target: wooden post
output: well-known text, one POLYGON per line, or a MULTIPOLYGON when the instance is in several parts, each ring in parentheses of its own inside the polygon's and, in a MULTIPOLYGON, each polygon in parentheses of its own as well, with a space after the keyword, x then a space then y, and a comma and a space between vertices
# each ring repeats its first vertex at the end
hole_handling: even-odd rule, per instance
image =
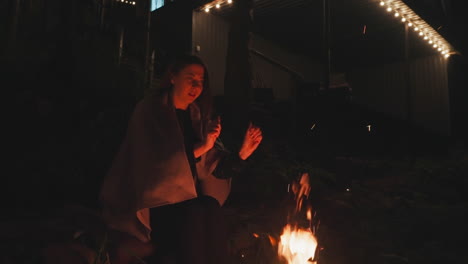
POLYGON ((121 66, 123 53, 124 36, 124 34, 125 32, 123 27, 122 26, 120 33, 119 45, 118 56, 118 66, 121 66))
POLYGON ((324 76, 323 89, 328 90, 330 86, 331 65, 331 61, 330 38, 330 0, 323 0, 323 34, 324 56, 324 76))
POLYGON ((250 43, 250 37, 252 21, 251 12, 253 5, 253 0, 246 0, 244 1, 236 1, 233 5, 233 19, 231 22, 228 38, 228 43, 226 61, 226 71, 224 83, 225 87, 224 93, 228 100, 237 104, 247 105, 249 103, 252 91, 252 71, 249 57, 250 57, 249 49, 250 43))
POLYGON ((152 89, 153 80, 154 68, 155 54, 155 50, 153 50, 151 56, 151 58, 149 68, 149 76, 148 85, 147 89, 150 90, 152 89))
POLYGON ((412 111, 413 111, 412 107, 412 97, 410 73, 409 46, 409 28, 408 24, 405 24, 405 28, 404 49, 404 54, 405 76, 406 87, 407 105, 407 118, 409 125, 412 125, 413 120, 412 111))
POLYGON ((21 4, 21 0, 15 0, 14 6, 14 10, 11 23, 10 34, 9 45, 8 49, 12 48, 15 46, 17 37, 18 25, 19 21, 21 4))
POLYGON ((151 42, 150 44, 151 23, 151 0, 147 0, 146 6, 147 22, 146 20, 145 35, 146 40, 145 43, 145 49, 144 68, 145 66, 144 75, 144 81, 145 87, 142 88, 144 89, 148 89, 150 84, 149 78, 150 79, 149 73, 150 61, 150 48, 151 42))

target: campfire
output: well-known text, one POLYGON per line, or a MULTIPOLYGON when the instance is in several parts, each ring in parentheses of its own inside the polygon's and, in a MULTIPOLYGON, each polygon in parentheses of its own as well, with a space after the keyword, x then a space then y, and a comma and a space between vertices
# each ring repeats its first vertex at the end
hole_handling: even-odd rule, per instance
MULTIPOLYGON (((280 236, 280 240, 278 244, 278 252, 279 256, 285 259, 288 264, 315 264, 317 263, 315 255, 318 243, 315 234, 315 227, 312 229, 312 211, 309 207, 306 216, 309 223, 309 228, 301 228, 296 225, 288 224, 284 227, 282 235, 280 236)), ((296 204, 295 214, 299 213, 301 210, 304 198, 307 198, 310 192, 309 177, 309 173, 304 173, 301 177, 300 181, 292 184, 292 190, 295 196, 296 204)))
POLYGON ((314 235, 310 229, 301 229, 287 224, 283 230, 278 246, 278 254, 286 259, 288 264, 313 264, 318 263, 314 260, 315 258, 315 253, 317 246, 317 241, 314 235))

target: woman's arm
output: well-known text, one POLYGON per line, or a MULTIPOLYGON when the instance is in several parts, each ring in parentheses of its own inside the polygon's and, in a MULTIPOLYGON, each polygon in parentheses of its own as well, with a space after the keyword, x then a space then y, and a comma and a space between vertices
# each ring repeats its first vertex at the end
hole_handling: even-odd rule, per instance
POLYGON ((215 121, 210 121, 208 125, 207 132, 207 134, 202 142, 201 142, 194 144, 194 154, 195 158, 198 158, 210 150, 214 147, 215 143, 221 132, 221 121, 219 116, 215 121))
POLYGON ((221 142, 218 141, 219 144, 216 144, 216 148, 221 152, 219 161, 216 167, 213 172, 213 175, 218 178, 223 178, 223 179, 231 177, 231 175, 236 174, 240 174, 244 169, 246 167, 247 161, 246 161, 257 148, 262 140, 262 132, 260 128, 254 126, 250 123, 248 128, 245 134, 244 139, 239 151, 234 153, 227 151, 224 147, 221 142))

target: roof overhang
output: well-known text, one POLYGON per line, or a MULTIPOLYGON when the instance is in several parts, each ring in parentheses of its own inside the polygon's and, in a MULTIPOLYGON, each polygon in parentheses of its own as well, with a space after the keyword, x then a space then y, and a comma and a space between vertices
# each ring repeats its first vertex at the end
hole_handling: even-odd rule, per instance
POLYGON ((431 26, 407 5, 401 0, 383 0, 378 4, 388 13, 395 18, 395 23, 405 24, 418 36, 425 40, 428 44, 438 51, 442 55, 447 58, 451 55, 456 53, 452 45, 431 26))

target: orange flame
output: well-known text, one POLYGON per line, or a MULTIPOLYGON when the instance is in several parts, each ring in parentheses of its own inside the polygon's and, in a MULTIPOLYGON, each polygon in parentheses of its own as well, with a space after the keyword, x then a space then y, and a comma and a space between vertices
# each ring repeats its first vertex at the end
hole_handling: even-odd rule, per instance
POLYGON ((278 254, 286 259, 288 264, 316 264, 316 261, 313 261, 315 257, 315 252, 318 244, 316 239, 313 234, 310 230, 303 229, 293 228, 289 225, 286 225, 280 238, 278 250, 278 254))
POLYGON ((277 240, 270 235, 268 235, 269 240, 271 245, 274 246, 276 246, 278 242, 277 241, 277 240))

